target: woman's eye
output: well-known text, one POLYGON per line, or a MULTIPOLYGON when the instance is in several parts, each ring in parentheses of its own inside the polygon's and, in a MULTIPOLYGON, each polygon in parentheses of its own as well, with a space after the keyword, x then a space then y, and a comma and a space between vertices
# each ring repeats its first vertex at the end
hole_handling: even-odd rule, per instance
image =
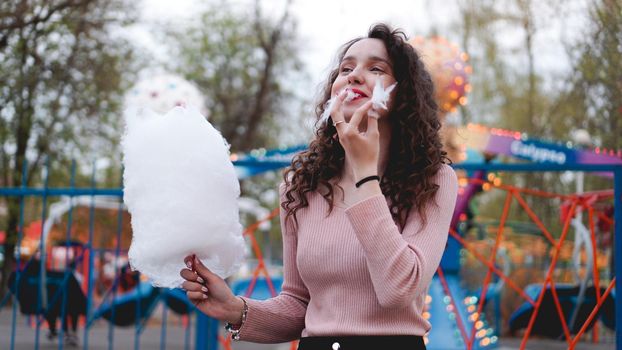
POLYGON ((340 71, 342 73, 348 73, 352 71, 353 70, 349 67, 342 67, 340 71))
POLYGON ((372 67, 370 70, 374 72, 384 73, 384 70, 382 68, 378 67, 372 67))

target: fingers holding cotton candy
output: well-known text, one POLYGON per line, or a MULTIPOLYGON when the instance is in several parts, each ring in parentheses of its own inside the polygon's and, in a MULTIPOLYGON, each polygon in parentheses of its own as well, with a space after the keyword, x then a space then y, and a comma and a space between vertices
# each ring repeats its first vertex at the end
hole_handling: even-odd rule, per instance
MULTIPOLYGON (((354 99, 354 98, 359 95, 350 90, 342 90, 335 95, 326 102, 324 106, 324 111, 320 117, 317 123, 318 126, 322 127, 328 122, 328 118, 332 116, 333 112, 340 108, 340 102, 348 102, 354 99)), ((335 122, 335 120, 332 121, 335 122)))
POLYGON ((182 281, 178 271, 185 266, 183 260, 186 255, 195 254, 215 273, 224 278, 236 271, 243 260, 245 249, 237 202, 239 195, 239 184, 229 157, 228 146, 218 131, 195 109, 177 107, 163 115, 137 110, 131 111, 126 117, 126 130, 122 144, 124 155, 124 199, 132 216, 133 239, 129 254, 131 266, 147 275, 158 286, 177 287, 182 281))

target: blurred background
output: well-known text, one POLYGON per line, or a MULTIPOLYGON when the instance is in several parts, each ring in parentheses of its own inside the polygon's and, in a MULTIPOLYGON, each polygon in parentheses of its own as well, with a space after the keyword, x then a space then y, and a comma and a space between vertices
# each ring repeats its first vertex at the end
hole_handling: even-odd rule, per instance
MULTIPOLYGON (((247 237, 254 244, 248 265, 231 282, 241 294, 254 290, 258 270, 266 277, 257 287, 265 298, 276 290, 266 281, 273 277, 278 291, 281 259, 280 228, 271 211, 278 206, 279 168, 312 138, 319 93, 336 61, 339 45, 364 34, 372 24, 383 21, 404 30, 434 76, 441 113, 445 148, 454 164, 622 164, 622 0, 478 0, 418 1, 202 0, 5 0, 0 3, 0 266, 0 349, 76 346, 87 348, 230 348, 224 338, 216 345, 217 334, 201 338, 193 328, 213 324, 196 316, 182 295, 149 289, 147 282, 128 269, 126 255, 131 239, 130 219, 123 207, 120 139, 124 129, 123 109, 130 104, 142 104, 162 113, 177 105, 196 105, 231 145, 232 161, 247 160, 246 166, 238 165, 242 188, 241 219, 244 227, 262 221, 247 237), (11 274, 28 274, 28 267, 34 265, 31 295, 22 297, 10 289, 11 274), (63 299, 58 318, 74 313, 77 330, 59 328, 59 336, 52 332, 54 300, 63 299), (55 275, 63 292, 45 291, 41 279, 55 275), (118 298, 124 295, 133 307, 114 316, 118 298), (281 161, 267 171, 258 164, 272 156, 281 161), (72 312, 66 300, 81 300, 72 312), (504 137, 520 143, 505 144, 504 137)), ((439 301, 444 320, 431 323, 452 333, 451 345, 436 345, 440 348, 615 348, 615 316, 587 320, 594 305, 613 311, 613 274, 614 201, 612 176, 577 167, 553 173, 534 167, 528 172, 459 170, 464 204, 451 227, 463 241, 444 258, 445 274, 429 302, 439 301), (573 291, 566 317, 559 317, 555 330, 517 325, 521 305, 538 300, 550 276, 573 291), (546 193, 526 193, 521 205, 506 206, 507 185, 546 193), (476 252, 493 252, 488 266, 466 247, 476 252), (588 311, 577 311, 594 294, 588 311), (540 289, 527 293, 527 286, 540 283, 540 289), (488 321, 476 327, 484 312, 488 321), (567 340, 579 333, 577 345, 567 340), (517 284, 508 288, 507 279, 517 284)))

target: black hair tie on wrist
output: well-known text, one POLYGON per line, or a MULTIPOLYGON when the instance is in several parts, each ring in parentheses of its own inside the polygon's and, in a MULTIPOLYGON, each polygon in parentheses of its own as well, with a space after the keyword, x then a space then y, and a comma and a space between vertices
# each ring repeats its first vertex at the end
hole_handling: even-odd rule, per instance
POLYGON ((377 175, 371 175, 373 176, 369 176, 362 179, 355 184, 356 188, 358 188, 365 183, 370 181, 375 180, 380 181, 380 177, 377 175))

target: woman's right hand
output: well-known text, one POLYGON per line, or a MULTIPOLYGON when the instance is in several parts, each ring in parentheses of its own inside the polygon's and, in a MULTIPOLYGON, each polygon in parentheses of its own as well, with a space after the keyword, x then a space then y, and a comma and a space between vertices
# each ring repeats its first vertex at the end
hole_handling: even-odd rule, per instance
POLYGON ((187 296, 192 303, 202 312, 213 318, 233 324, 237 324, 241 323, 244 303, 240 298, 235 296, 225 281, 202 264, 200 260, 193 255, 185 258, 184 261, 188 268, 181 270, 180 275, 186 280, 182 283, 182 287, 186 292, 187 296), (192 269, 194 264, 194 272, 192 269))

